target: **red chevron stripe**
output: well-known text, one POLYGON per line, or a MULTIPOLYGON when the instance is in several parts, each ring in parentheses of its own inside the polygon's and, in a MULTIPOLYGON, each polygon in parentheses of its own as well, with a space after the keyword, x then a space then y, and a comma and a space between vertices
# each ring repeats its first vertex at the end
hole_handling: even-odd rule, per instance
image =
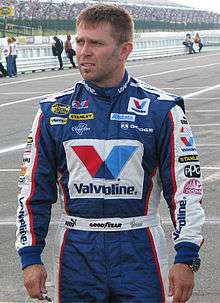
POLYGON ((91 176, 94 177, 99 169, 103 163, 103 161, 93 146, 72 146, 73 151, 74 151, 87 169, 91 176))

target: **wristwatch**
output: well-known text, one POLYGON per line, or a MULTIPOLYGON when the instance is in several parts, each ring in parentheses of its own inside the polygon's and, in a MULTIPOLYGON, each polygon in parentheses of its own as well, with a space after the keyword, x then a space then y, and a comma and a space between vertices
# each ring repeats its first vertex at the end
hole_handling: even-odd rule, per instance
POLYGON ((197 258, 193 260, 192 263, 186 265, 190 266, 189 267, 193 272, 197 272, 199 270, 201 262, 200 258, 197 258))

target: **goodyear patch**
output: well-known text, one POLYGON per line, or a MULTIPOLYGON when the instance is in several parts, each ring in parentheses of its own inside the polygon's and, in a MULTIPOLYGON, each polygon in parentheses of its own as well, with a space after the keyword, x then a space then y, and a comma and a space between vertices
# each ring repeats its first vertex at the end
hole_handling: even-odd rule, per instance
POLYGON ((60 117, 50 117, 50 125, 63 125, 67 124, 68 118, 60 117))
POLYGON ((85 120, 90 120, 94 119, 94 114, 92 113, 86 113, 84 114, 70 114, 69 117, 70 120, 78 120, 76 121, 85 120))
POLYGON ((69 105, 65 105, 57 103, 53 104, 51 107, 51 111, 56 114, 63 115, 65 115, 69 113, 71 108, 69 105))

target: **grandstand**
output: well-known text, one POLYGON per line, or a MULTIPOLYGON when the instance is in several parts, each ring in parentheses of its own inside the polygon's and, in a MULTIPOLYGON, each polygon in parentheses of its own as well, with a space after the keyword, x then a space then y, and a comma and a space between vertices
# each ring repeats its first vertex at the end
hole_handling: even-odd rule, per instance
MULTIPOLYGON (((12 33, 16 34, 21 32, 25 35, 33 34, 37 31, 47 35, 49 31, 56 33, 61 30, 62 32, 74 31, 74 20, 81 10, 89 5, 93 4, 97 1, 90 1, 68 0, 59 1, 53 0, 44 1, 36 0, 0 0, 0 5, 13 5, 15 8, 15 16, 7 19, 7 28, 5 25, 5 18, 4 20, 0 18, 0 29, 3 34, 12 33)), ((120 1, 120 5, 126 8, 133 15, 135 22, 136 30, 188 30, 192 29, 196 30, 207 29, 220 29, 220 14, 203 10, 188 8, 190 7, 175 5, 173 2, 165 0, 125 0, 120 1)), ((112 2, 118 2, 113 0, 112 2)))

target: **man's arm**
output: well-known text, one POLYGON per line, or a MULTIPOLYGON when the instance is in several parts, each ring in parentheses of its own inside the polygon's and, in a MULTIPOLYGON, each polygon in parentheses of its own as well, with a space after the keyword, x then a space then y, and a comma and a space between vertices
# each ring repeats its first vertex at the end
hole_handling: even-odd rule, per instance
POLYGON ((17 218, 16 248, 21 259, 22 268, 24 271, 24 281, 31 296, 38 298, 40 295, 40 291, 45 291, 45 287, 46 273, 41 260, 41 254, 45 245, 45 240, 48 230, 50 220, 52 203, 56 202, 57 198, 56 176, 55 145, 51 138, 47 128, 47 118, 43 116, 43 113, 39 110, 34 121, 30 135, 28 136, 27 143, 24 153, 19 180, 19 188, 17 218), (33 276, 28 283, 30 275, 33 276))
POLYGON ((170 289, 169 293, 173 298, 174 303, 183 303, 187 301, 191 295, 194 285, 194 274, 187 264, 191 264, 195 259, 199 258, 198 252, 203 241, 201 230, 204 220, 204 213, 201 207, 201 202, 203 193, 202 189, 200 167, 195 144, 190 127, 185 115, 180 107, 176 105, 171 110, 165 120, 161 130, 159 151, 160 157, 160 171, 163 187, 163 193, 169 207, 171 216, 175 229, 173 233, 173 237, 176 253, 174 264, 169 272, 170 289))

